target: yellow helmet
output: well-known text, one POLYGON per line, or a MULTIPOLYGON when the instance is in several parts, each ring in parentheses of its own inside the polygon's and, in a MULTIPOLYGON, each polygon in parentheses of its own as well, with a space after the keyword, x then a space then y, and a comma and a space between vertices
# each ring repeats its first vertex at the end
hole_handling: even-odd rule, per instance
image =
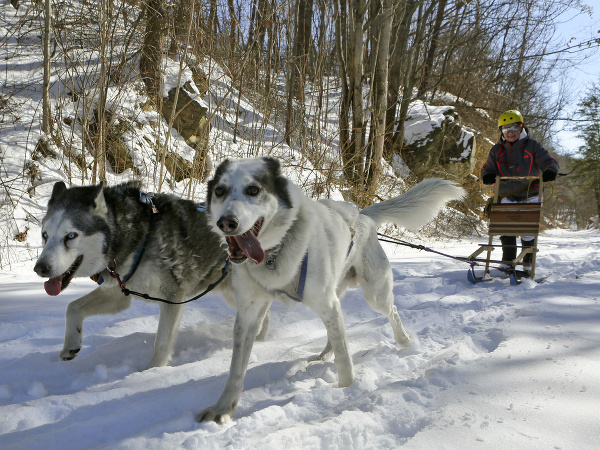
POLYGON ((524 122, 522 114, 516 110, 508 110, 501 114, 498 120, 498 127, 502 127, 502 126, 517 122, 523 123, 524 122))

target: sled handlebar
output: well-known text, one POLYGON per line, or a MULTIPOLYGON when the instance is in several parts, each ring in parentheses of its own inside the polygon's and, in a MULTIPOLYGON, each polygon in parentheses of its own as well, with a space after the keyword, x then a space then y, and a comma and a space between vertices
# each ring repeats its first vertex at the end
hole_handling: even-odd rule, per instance
POLYGON ((509 179, 526 179, 535 180, 540 178, 540 175, 536 176, 498 176, 497 174, 496 179, 506 180, 509 179))

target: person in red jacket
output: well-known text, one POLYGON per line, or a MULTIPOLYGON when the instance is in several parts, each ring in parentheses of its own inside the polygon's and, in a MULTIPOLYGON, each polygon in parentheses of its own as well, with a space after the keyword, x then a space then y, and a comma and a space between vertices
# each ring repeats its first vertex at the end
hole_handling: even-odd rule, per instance
MULTIPOLYGON (((487 185, 494 185, 497 176, 508 176, 527 177, 540 175, 544 182, 555 181, 559 168, 557 161, 536 141, 530 138, 524 124, 523 116, 516 110, 509 110, 499 115, 498 124, 501 131, 501 136, 498 142, 493 146, 481 171, 482 182, 487 185)), ((501 183, 499 189, 499 195, 502 203, 527 202, 539 202, 539 179, 531 183, 527 178, 522 180, 506 180, 501 183)), ((503 252, 502 260, 506 262, 514 260, 517 255, 516 236, 500 236, 503 252)), ((524 248, 533 246, 534 236, 521 236, 521 243, 524 248)), ((524 270, 528 270, 532 259, 532 254, 528 253, 524 259, 524 270)))

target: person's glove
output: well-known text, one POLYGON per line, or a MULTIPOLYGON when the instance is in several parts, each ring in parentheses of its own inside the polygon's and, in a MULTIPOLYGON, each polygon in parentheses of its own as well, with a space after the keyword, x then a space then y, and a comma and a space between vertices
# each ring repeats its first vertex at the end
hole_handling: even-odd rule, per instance
POLYGON ((556 180, 557 174, 553 169, 549 168, 548 168, 544 170, 542 174, 542 178, 544 182, 548 182, 556 180))
POLYGON ((496 174, 492 173, 487 173, 482 176, 482 180, 483 184, 488 185, 493 185, 495 182, 496 178, 496 174))

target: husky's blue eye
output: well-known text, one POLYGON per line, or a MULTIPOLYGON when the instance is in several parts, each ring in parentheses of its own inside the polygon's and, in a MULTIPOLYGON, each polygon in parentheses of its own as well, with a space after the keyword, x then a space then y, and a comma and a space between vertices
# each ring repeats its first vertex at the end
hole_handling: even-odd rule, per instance
POLYGON ((65 238, 66 240, 70 240, 74 239, 79 235, 76 233, 69 233, 65 238))
POLYGON ((48 239, 48 235, 46 231, 42 232, 42 237, 43 243, 46 243, 48 239))
POLYGON ((246 189, 246 194, 249 196, 256 196, 260 192, 260 188, 258 186, 252 185, 246 189))

